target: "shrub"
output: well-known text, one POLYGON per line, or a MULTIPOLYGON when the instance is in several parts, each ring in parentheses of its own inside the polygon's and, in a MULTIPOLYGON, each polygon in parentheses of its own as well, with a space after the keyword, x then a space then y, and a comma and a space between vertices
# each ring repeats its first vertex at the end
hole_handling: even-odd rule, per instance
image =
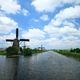
POLYGON ((9 47, 6 49, 7 55, 17 55, 19 50, 18 47, 9 47))
POLYGON ((78 48, 74 49, 71 49, 70 52, 80 53, 80 49, 78 48))
POLYGON ((24 56, 27 56, 32 55, 32 49, 28 48, 24 49, 23 50, 24 56))

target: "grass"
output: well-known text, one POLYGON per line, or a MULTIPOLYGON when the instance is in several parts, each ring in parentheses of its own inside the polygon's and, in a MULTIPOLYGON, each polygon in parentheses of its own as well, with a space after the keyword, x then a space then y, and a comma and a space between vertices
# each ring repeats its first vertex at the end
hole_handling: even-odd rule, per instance
POLYGON ((6 51, 4 50, 0 50, 0 55, 6 55, 6 51))
POLYGON ((80 53, 70 52, 70 50, 54 50, 54 51, 66 56, 74 58, 78 60, 80 60, 80 53))

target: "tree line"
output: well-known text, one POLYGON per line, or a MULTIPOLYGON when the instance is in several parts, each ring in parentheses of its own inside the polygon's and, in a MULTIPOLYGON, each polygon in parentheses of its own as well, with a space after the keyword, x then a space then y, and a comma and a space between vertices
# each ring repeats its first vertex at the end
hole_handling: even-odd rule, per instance
POLYGON ((71 48, 70 52, 80 53, 80 48, 71 49, 73 48, 71 48))

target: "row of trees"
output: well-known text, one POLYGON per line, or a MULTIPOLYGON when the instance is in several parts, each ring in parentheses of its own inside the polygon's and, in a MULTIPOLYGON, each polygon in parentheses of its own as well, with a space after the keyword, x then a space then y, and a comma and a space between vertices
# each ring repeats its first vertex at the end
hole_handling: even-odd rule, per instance
POLYGON ((74 48, 76 49, 71 49, 70 52, 80 53, 80 48, 74 48))
POLYGON ((42 52, 42 50, 38 50, 38 49, 30 49, 30 48, 25 48, 25 49, 22 49, 22 48, 19 49, 19 48, 16 47, 9 47, 6 49, 6 54, 7 54, 7 56, 16 55, 20 54, 20 53, 23 54, 24 56, 28 56, 34 54, 34 53, 39 53, 42 52), (19 52, 21 52, 19 53, 19 52))

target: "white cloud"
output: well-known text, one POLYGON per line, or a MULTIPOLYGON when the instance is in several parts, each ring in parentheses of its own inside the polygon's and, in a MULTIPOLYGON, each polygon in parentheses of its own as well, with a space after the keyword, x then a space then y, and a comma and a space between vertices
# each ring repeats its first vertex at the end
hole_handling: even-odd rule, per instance
POLYGON ((6 42, 6 39, 15 39, 15 34, 13 33, 9 33, 11 34, 4 35, 0 35, 0 48, 6 48, 10 46, 12 46, 12 42, 6 42))
MULTIPOLYGON (((79 32, 80 29, 77 29, 73 26, 71 26, 67 25, 69 26, 59 27, 52 26, 49 24, 45 26, 44 29, 45 30, 36 29, 38 28, 29 29, 29 30, 24 32, 23 34, 23 38, 27 38, 30 39, 30 42, 25 44, 30 46, 28 47, 35 48, 36 48, 42 45, 46 48, 49 49, 63 49, 80 47, 79 45, 80 43, 80 39, 79 41, 80 37, 80 30, 79 32)), ((68 23, 71 25, 73 24, 68 23)))
POLYGON ((43 31, 37 28, 32 28, 34 29, 29 29, 27 33, 27 31, 25 32, 24 33, 23 37, 31 39, 40 39, 38 40, 45 38, 44 34, 45 36, 45 33, 43 31))
POLYGON ((19 12, 21 10, 21 6, 19 5, 17 0, 0 0, 0 10, 8 14, 11 14, 9 13, 14 14, 15 14, 19 12))
POLYGON ((39 18, 44 21, 50 20, 49 19, 48 15, 43 15, 39 18))
POLYGON ((79 6, 71 7, 67 8, 59 12, 59 14, 57 14, 55 18, 62 19, 62 20, 72 18, 70 19, 76 18, 80 18, 80 13, 79 9, 80 11, 80 6, 78 5, 79 6))
POLYGON ((53 19, 52 19, 50 24, 51 24, 55 26, 59 26, 65 22, 63 21, 66 21, 70 19, 80 18, 80 10, 79 12, 80 7, 79 4, 78 6, 66 8, 63 10, 62 10, 57 14, 56 15, 53 19))
POLYGON ((34 22, 39 22, 39 20, 37 19, 33 19, 34 22))
POLYGON ((38 12, 44 12, 42 11, 48 12, 52 12, 53 11, 58 7, 62 6, 62 5, 67 3, 70 4, 80 4, 80 0, 33 0, 31 4, 32 5, 33 5, 38 12))
POLYGON ((5 34, 11 32, 11 30, 15 29, 19 26, 18 25, 15 21, 8 17, 4 16, 0 16, 0 33, 4 33, 5 34))
POLYGON ((64 44, 62 40, 55 38, 49 38, 45 40, 44 41, 44 46, 48 49, 60 49, 64 47, 64 44))
POLYGON ((34 29, 29 29, 29 30, 24 32, 23 34, 23 38, 31 39, 30 40, 29 44, 28 42, 27 45, 28 45, 32 48, 35 48, 40 46, 42 42, 43 39, 44 41, 45 36, 45 32, 37 28, 32 28, 34 29))
POLYGON ((15 39, 15 37, 16 37, 14 33, 11 33, 9 34, 1 36, 0 34, 0 40, 2 41, 8 39, 15 39))
POLYGON ((21 11, 24 16, 27 16, 29 13, 29 11, 25 9, 22 9, 21 11))
POLYGON ((57 14, 56 15, 51 21, 49 24, 44 27, 44 30, 48 33, 49 37, 62 37, 67 35, 68 36, 75 36, 79 37, 80 35, 80 30, 79 32, 80 28, 78 30, 76 27, 74 23, 70 22, 69 23, 69 19, 71 19, 80 18, 80 11, 79 10, 80 6, 76 6, 74 7, 67 8, 61 11, 57 14), (60 25, 63 24, 63 27, 60 25), (67 21, 67 19, 68 19, 68 20, 67 21))
MULTIPOLYGON (((66 8, 62 10, 57 14, 54 17, 49 23, 48 25, 45 25, 43 30, 36 28, 29 29, 28 31, 24 31, 24 33, 22 35, 23 38, 27 38, 30 39, 30 43, 29 41, 28 45, 33 48, 41 46, 41 44, 47 48, 64 48, 79 47, 80 42, 79 38, 80 40, 80 28, 77 29, 74 23, 70 22, 69 23, 69 19, 71 19, 80 18, 80 5, 79 7, 80 0, 33 0, 31 5, 33 5, 37 11, 41 12, 45 11, 46 12, 53 12, 56 8, 57 7, 58 7, 66 3, 72 4, 75 6, 73 7, 66 8), (76 3, 76 7, 75 5, 76 3)), ((18 0, 0 0, 0 33, 1 35, 6 34, 7 34, 18 27, 18 23, 13 20, 10 18, 4 15, 5 13, 8 14, 15 14, 19 12, 25 16, 27 16, 29 13, 29 11, 25 9, 21 9, 21 7, 17 1, 18 0)), ((0 35, 0 40, 2 40, 2 41, 6 39, 7 38, 11 38, 9 39, 15 38, 15 34, 11 33, 12 34, 1 36, 0 35)), ((49 20, 49 16, 47 15, 43 15, 39 18, 44 21, 45 21, 49 20)), ((36 19, 33 21, 37 22, 40 20, 36 19)))
POLYGON ((45 46, 45 48, 50 49, 67 49, 80 47, 79 43, 80 45, 80 40, 76 37, 71 36, 65 37, 67 36, 64 37, 61 39, 53 37, 45 39, 43 42, 43 46, 45 46))
POLYGON ((25 16, 26 16, 30 13, 29 12, 27 9, 21 8, 21 6, 18 1, 19 0, 5 0, 7 1, 4 0, 0 0, 0 14, 13 14, 20 13, 24 15, 25 16))
POLYGON ((55 0, 56 1, 52 0, 33 0, 32 4, 30 5, 33 5, 37 11, 42 12, 42 11, 51 12, 53 11, 54 7, 57 7, 55 6, 59 4, 59 0, 58 2, 55 0))
POLYGON ((71 48, 80 47, 79 45, 80 43, 80 28, 77 29, 75 26, 75 24, 69 22, 65 22, 63 27, 58 27, 54 26, 54 23, 53 25, 52 20, 49 24, 44 27, 44 31, 45 31, 48 37, 44 42, 44 45, 48 48, 57 48, 55 49, 60 48, 60 49, 63 48, 65 49, 66 48, 71 48))
POLYGON ((37 48, 41 46, 42 42, 41 40, 35 39, 31 39, 30 42, 28 42, 27 41, 26 46, 29 46, 31 48, 37 48))
POLYGON ((58 37, 57 38, 65 36, 75 36, 79 37, 80 35, 80 30, 79 32, 80 28, 78 29, 75 28, 77 27, 70 26, 58 27, 56 27, 48 25, 49 26, 45 26, 44 28, 44 32, 45 31, 48 33, 49 37, 56 37, 54 38, 58 37))
POLYGON ((80 3, 80 0, 61 0, 65 3, 67 3, 78 4, 80 3))
POLYGON ((75 24, 71 22, 67 21, 64 21, 63 24, 65 26, 70 26, 75 27, 75 24))
POLYGON ((78 32, 79 34, 79 32, 75 27, 69 26, 65 26, 61 28, 60 27, 60 32, 69 34, 74 33, 74 34, 78 32))
POLYGON ((47 42, 47 48, 73 48, 80 47, 79 45, 80 43, 80 28, 77 29, 75 23, 70 22, 69 19, 72 20, 76 18, 80 18, 80 10, 79 12, 80 7, 79 4, 78 6, 72 7, 67 8, 61 11, 57 14, 56 15, 49 23, 47 23, 49 24, 44 27, 44 31, 47 33, 48 37, 48 39, 43 42, 45 43, 44 46, 47 42))

